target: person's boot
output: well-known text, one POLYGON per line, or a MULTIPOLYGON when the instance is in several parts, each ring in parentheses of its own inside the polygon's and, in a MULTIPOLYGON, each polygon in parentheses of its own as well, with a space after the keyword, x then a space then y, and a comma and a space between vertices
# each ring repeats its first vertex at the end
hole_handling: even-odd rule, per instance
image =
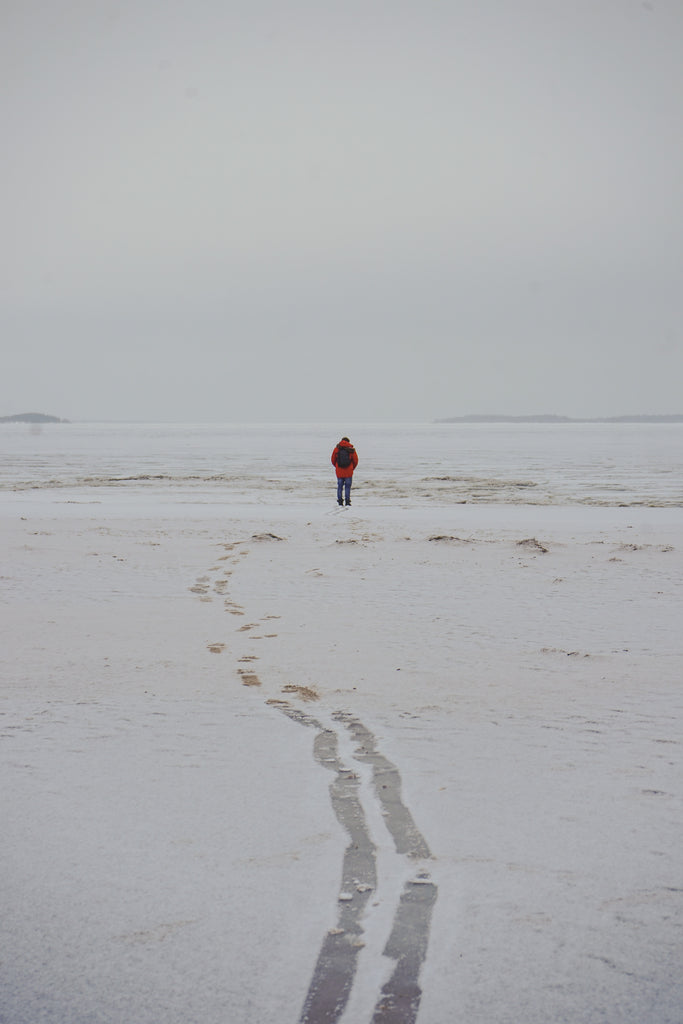
POLYGON ((344 504, 342 499, 340 498, 338 498, 338 503, 341 507, 344 504))

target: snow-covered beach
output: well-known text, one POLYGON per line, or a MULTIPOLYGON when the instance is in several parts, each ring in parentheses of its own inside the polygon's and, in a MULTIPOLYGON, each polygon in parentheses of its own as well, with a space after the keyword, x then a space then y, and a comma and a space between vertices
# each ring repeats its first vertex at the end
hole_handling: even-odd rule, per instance
POLYGON ((183 452, 158 432, 58 428, 6 433, 2 491, 2 841, 3 914, 0 936, 1 1020, 9 1022, 341 1022, 652 1022, 680 1022, 683 879, 681 875, 683 522, 680 485, 681 429, 522 431, 406 429, 396 466, 390 430, 355 431, 361 461, 351 509, 336 509, 328 457, 337 436, 323 429, 186 432, 183 452))

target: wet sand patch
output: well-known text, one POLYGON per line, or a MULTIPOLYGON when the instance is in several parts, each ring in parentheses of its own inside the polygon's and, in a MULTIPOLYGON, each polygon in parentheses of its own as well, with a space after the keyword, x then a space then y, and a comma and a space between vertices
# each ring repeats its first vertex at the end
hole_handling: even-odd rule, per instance
POLYGON ((283 687, 282 691, 283 693, 294 694, 302 700, 309 702, 320 700, 320 695, 314 688, 306 686, 294 684, 288 684, 283 687))
POLYGON ((253 671, 242 669, 238 669, 238 673, 241 678, 242 685, 249 687, 258 687, 262 685, 261 681, 257 675, 253 671))

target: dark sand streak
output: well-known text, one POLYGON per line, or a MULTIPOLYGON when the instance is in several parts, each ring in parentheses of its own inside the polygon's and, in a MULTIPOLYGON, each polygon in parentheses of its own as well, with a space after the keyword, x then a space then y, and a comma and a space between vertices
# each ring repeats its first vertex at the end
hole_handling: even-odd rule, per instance
POLYGON ((418 983, 420 970, 426 957, 432 912, 437 896, 437 885, 427 880, 423 882, 408 882, 404 888, 394 920, 392 931, 384 951, 384 955, 398 962, 390 979, 382 988, 382 994, 375 1008, 371 1024, 414 1024, 417 1018, 422 991, 418 983))
MULTIPOLYGON (((418 984, 420 970, 426 956, 433 908, 438 894, 437 886, 429 880, 428 872, 421 872, 416 881, 407 882, 399 902, 390 937, 384 950, 384 955, 398 962, 390 980, 382 987, 382 995, 376 1006, 371 1024, 414 1024, 417 1018, 422 991, 418 984)), ((413 859, 429 859, 431 855, 428 845, 417 827, 409 810, 402 802, 400 775, 396 766, 377 750, 375 737, 361 722, 346 713, 338 712, 332 717, 346 725, 358 746, 354 753, 355 760, 372 765, 374 789, 383 811, 385 824, 393 840, 397 852, 413 859)))
POLYGON ((376 741, 374 736, 362 723, 343 712, 336 712, 333 717, 346 725, 353 737, 359 745, 354 754, 356 760, 372 765, 375 791, 383 811, 386 826, 393 839, 397 853, 404 854, 413 859, 426 859, 431 857, 429 847, 418 829, 410 812, 401 801, 401 782, 398 770, 386 757, 376 750, 376 741))
POLYGON ((359 780, 356 774, 344 766, 338 755, 338 740, 335 732, 325 728, 314 718, 285 705, 280 705, 281 710, 296 722, 319 729, 314 742, 314 757, 318 763, 336 774, 330 788, 332 808, 339 822, 349 835, 351 841, 344 852, 338 919, 336 928, 330 930, 324 938, 300 1018, 300 1024, 334 1024, 341 1016, 348 1001, 356 971, 358 955, 363 945, 361 919, 367 903, 377 884, 375 849, 366 826, 362 805, 358 796, 359 780))
MULTIPOLYGON (((324 938, 298 1024, 335 1024, 344 1012, 355 976, 363 931, 361 919, 371 893, 376 887, 376 848, 370 837, 358 793, 359 778, 343 765, 338 755, 338 736, 314 718, 283 702, 272 702, 292 720, 318 730, 314 743, 314 757, 318 763, 336 774, 330 788, 332 806, 337 819, 349 835, 351 841, 344 854, 338 923, 324 938)), ((425 870, 405 885, 395 915, 391 933, 383 952, 386 957, 396 960, 396 966, 375 1007, 371 1024, 415 1024, 422 992, 419 986, 419 974, 426 956, 433 908, 438 889, 425 870)), ((344 712, 336 712, 332 717, 346 726, 357 743, 354 759, 372 765, 374 789, 397 852, 414 860, 431 858, 429 848, 401 798, 401 782, 398 769, 376 749, 375 737, 361 722, 344 712)))

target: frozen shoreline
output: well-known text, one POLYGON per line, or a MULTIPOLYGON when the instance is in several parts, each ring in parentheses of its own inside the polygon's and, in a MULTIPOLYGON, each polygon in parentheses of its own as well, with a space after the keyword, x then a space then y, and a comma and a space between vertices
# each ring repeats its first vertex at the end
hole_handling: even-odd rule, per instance
MULTIPOLYGON (((344 426, 342 433, 350 433, 362 460, 353 483, 365 507, 425 509, 463 504, 522 506, 532 505, 645 506, 676 508, 683 506, 683 427, 679 424, 566 425, 480 424, 359 424, 344 426)), ((290 425, 89 424, 46 427, 37 432, 13 429, 1 435, 4 457, 0 464, 0 496, 15 495, 15 504, 36 498, 46 505, 76 500, 107 506, 113 501, 132 511, 137 501, 194 506, 203 503, 230 511, 230 504, 298 507, 302 502, 314 510, 335 483, 328 457, 339 434, 337 425, 307 424, 290 425)))
POLYGON ((299 1021, 324 935, 336 926, 346 836, 327 793, 332 778, 313 758, 314 733, 281 713, 283 708, 313 717, 336 736, 343 765, 358 775, 360 799, 377 856, 377 886, 364 909, 357 967, 342 1024, 368 1020, 396 963, 383 955, 401 893, 416 870, 395 848, 374 790, 371 765, 357 761, 352 737, 336 714, 350 715, 374 735, 377 749, 400 773, 402 799, 433 854, 424 865, 438 889, 420 981, 420 1024, 451 1024, 454 1012, 473 1022, 576 1020, 674 1022, 681 1002, 680 827, 683 653, 680 638, 683 566, 680 510, 458 506, 454 508, 325 510, 304 504, 291 508, 191 506, 107 498, 106 506, 57 505, 3 495, 3 701, 2 705, 4 917, 1 946, 8 1021, 86 1021, 299 1021))

